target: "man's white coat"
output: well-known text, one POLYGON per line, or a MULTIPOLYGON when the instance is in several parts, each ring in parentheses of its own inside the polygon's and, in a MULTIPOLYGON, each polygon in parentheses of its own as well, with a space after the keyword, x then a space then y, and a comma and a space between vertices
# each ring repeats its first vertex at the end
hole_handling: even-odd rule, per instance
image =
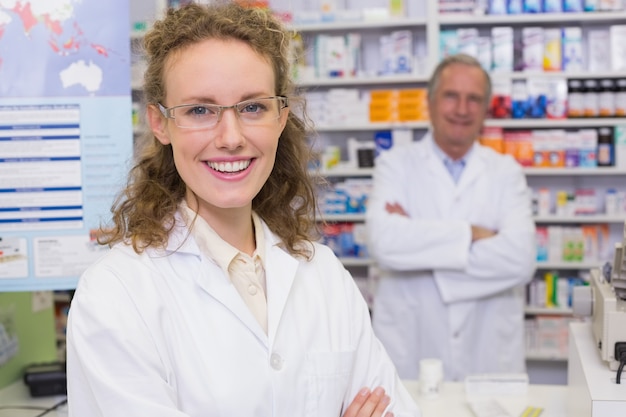
POLYGON ((523 286, 533 277, 536 259, 535 234, 528 187, 521 167, 509 156, 503 156, 488 148, 474 144, 459 182, 455 184, 440 158, 435 152, 432 136, 429 132, 421 141, 386 151, 376 159, 375 186, 367 207, 368 247, 379 266, 381 275, 373 310, 374 329, 395 362, 401 378, 417 378, 419 358, 432 357, 443 359, 446 379, 461 379, 468 374, 488 372, 521 372, 525 371, 524 312, 523 286), (471 223, 497 231, 497 236, 471 243, 471 223), (386 202, 401 204, 409 217, 386 213, 386 202))

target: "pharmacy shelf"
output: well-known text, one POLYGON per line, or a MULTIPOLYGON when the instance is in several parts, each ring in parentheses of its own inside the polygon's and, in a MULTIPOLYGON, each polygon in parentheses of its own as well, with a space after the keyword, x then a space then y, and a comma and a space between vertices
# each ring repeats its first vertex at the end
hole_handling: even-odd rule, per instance
POLYGON ((547 168, 525 167, 524 170, 525 175, 530 176, 610 176, 614 175, 619 176, 626 175, 626 168, 606 167, 583 167, 561 168, 547 168))
POLYGON ((342 178, 347 177, 371 177, 374 172, 374 168, 360 168, 346 169, 340 168, 342 169, 335 169, 316 171, 312 171, 312 175, 320 175, 324 177, 342 178))
MULTIPOLYGON (((544 168, 524 167, 524 173, 528 176, 540 176, 544 177, 557 176, 597 176, 626 175, 626 169, 622 168, 607 167, 587 168, 544 168)), ((374 173, 374 168, 354 168, 350 169, 342 168, 321 171, 312 173, 321 175, 325 177, 339 178, 360 177, 371 177, 374 173)), ((602 216, 592 221, 597 221, 609 223, 621 222, 626 219, 626 215, 622 216, 602 216)), ((584 222, 588 219, 592 219, 592 216, 572 216, 571 223, 577 223, 584 222)), ((546 218, 545 221, 557 220, 569 223, 568 217, 557 216, 546 218)), ((543 221, 545 219, 538 219, 543 221)))
POLYGON ((353 30, 378 30, 382 29, 411 28, 426 27, 427 23, 427 18, 416 18, 414 19, 372 20, 362 20, 323 22, 295 24, 291 27, 294 30, 302 33, 313 32, 348 31, 353 30))
POLYGON ((344 214, 320 214, 319 221, 334 222, 365 222, 365 213, 346 213, 344 214))
POLYGON ((573 314, 573 310, 570 308, 559 308, 553 307, 553 308, 530 306, 526 306, 524 310, 526 314, 533 315, 545 315, 566 316, 570 316, 573 314))
POLYGON ((372 259, 368 258, 345 257, 344 257, 340 257, 342 258, 339 258, 342 264, 347 267, 358 266, 369 266, 367 267, 374 265, 374 261, 372 259))
POLYGON ((573 23, 596 22, 604 24, 611 21, 622 21, 626 20, 626 12, 622 11, 599 11, 595 12, 569 13, 544 13, 501 15, 483 15, 457 14, 439 14, 438 21, 441 26, 485 26, 506 24, 511 25, 515 25, 530 24, 535 25, 555 23, 573 23))
POLYGON ((595 215, 580 215, 560 216, 556 215, 534 216, 535 223, 548 223, 552 224, 565 223, 581 224, 598 223, 624 223, 626 220, 626 214, 620 215, 614 215, 599 214, 595 215))
POLYGON ((417 122, 405 122, 383 123, 368 123, 345 125, 335 125, 331 126, 325 125, 316 125, 315 130, 319 132, 329 132, 352 131, 372 131, 381 130, 404 129, 424 130, 429 128, 430 124, 429 121, 421 121, 417 122))
POLYGON ((593 79, 616 78, 624 78, 624 72, 609 71, 599 72, 573 72, 553 71, 549 72, 535 71, 520 71, 518 72, 491 72, 490 76, 492 80, 499 79, 517 79, 540 78, 556 78, 561 79, 565 78, 572 79, 593 79))
POLYGON ((371 77, 348 77, 326 78, 316 78, 296 80, 299 87, 323 87, 358 86, 377 85, 375 86, 401 84, 428 83, 428 76, 424 75, 409 74, 407 75, 395 75, 371 77))
MULTIPOLYGON (((626 125, 626 118, 571 118, 567 119, 487 119, 484 126, 491 127, 501 127, 505 129, 534 129, 557 128, 586 128, 612 126, 621 124, 626 125)), ((314 128, 319 132, 360 131, 389 130, 392 129, 403 129, 424 130, 430 127, 430 121, 418 121, 415 122, 370 123, 366 122, 358 124, 334 125, 318 125, 314 128)))
POLYGON ((563 356, 550 353, 534 352, 526 352, 526 360, 535 361, 566 361, 568 360, 567 356, 563 356))
POLYGON ((492 126, 506 128, 519 128, 530 129, 553 128, 575 128, 612 126, 622 124, 626 124, 626 118, 580 118, 552 119, 543 118, 541 119, 487 119, 484 126, 492 126))
POLYGON ((578 270, 591 269, 601 267, 604 262, 598 261, 591 262, 589 261, 585 262, 561 261, 557 262, 548 261, 536 262, 537 270, 547 270, 551 269, 558 270, 578 270))
MULTIPOLYGON (((618 215, 612 216, 604 215, 572 216, 561 216, 551 215, 549 216, 535 216, 534 219, 535 223, 542 223, 557 224, 561 223, 584 224, 609 223, 624 223, 626 220, 626 215, 618 215)), ((328 222, 365 222, 365 213, 343 213, 341 214, 320 214, 320 220, 328 222)))

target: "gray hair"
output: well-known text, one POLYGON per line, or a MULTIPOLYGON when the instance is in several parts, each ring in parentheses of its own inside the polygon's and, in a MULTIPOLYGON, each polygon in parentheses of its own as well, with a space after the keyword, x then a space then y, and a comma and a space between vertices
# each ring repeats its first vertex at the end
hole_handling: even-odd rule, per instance
POLYGON ((485 105, 489 106, 492 90, 492 85, 489 73, 485 70, 477 59, 470 55, 462 53, 448 56, 441 60, 435 69, 428 83, 428 101, 430 102, 434 96, 434 94, 439 84, 442 72, 448 67, 454 64, 461 64, 480 69, 485 78, 485 105))

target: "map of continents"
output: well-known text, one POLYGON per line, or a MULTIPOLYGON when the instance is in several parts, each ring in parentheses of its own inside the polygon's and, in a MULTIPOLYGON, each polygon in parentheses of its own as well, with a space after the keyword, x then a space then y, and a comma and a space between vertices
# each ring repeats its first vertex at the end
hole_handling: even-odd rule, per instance
POLYGON ((130 90, 129 0, 0 0, 0 98, 19 97, 110 96, 128 95, 130 90))

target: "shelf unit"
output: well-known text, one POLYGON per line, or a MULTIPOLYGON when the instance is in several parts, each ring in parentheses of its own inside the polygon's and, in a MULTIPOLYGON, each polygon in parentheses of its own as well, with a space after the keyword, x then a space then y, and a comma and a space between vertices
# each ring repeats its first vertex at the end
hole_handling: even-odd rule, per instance
MULTIPOLYGON (((301 80, 300 87, 308 89, 313 87, 317 90, 337 87, 350 88, 393 88, 398 85, 426 85, 430 73, 439 59, 439 34, 442 29, 458 27, 510 25, 518 28, 524 25, 543 26, 552 26, 564 24, 583 25, 626 21, 626 12, 566 13, 496 16, 440 15, 437 11, 437 1, 428 0, 425 20, 412 18, 405 21, 419 30, 425 27, 427 56, 426 67, 421 73, 404 76, 369 77, 333 79, 327 78, 301 80)), ((566 178, 575 183, 583 182, 589 178, 597 178, 600 182, 615 181, 626 174, 626 168, 607 167, 589 168, 530 168, 523 168, 529 182, 538 183, 556 181, 566 178)), ((495 126, 507 129, 556 129, 593 128, 626 124, 626 119, 616 118, 582 118, 578 119, 489 119, 484 124, 489 127, 495 126)), ((316 131, 321 134, 349 135, 354 134, 363 136, 371 131, 399 129, 425 132, 429 127, 429 122, 411 122, 407 123, 368 123, 330 126, 320 124, 316 126, 316 131)), ((623 77, 622 73, 607 71, 601 73, 556 71, 540 73, 528 72, 492 73, 492 79, 524 80, 531 77, 592 79, 623 77)), ((585 216, 535 216, 536 224, 551 224, 580 225, 597 223, 616 224, 623 223, 625 216, 600 214, 585 216)), ((335 32, 342 30, 369 30, 375 27, 368 23, 359 24, 349 23, 334 23, 300 26, 300 31, 335 32)), ((542 262, 537 264, 537 270, 577 271, 598 267, 599 262, 542 262)), ((350 169, 325 170, 319 174, 334 178, 347 178, 372 176, 372 168, 350 169)), ((526 315, 532 316, 543 315, 571 317, 571 309, 536 308, 528 306, 525 311, 526 315)), ((328 214, 321 217, 327 222, 364 222, 364 214, 328 214)), ((565 362, 567 356, 527 352, 528 361, 548 361, 565 362)), ((344 265, 349 268, 371 264, 371 260, 342 258, 344 265)), ((381 24, 377 22, 376 27, 401 27, 381 24)))

